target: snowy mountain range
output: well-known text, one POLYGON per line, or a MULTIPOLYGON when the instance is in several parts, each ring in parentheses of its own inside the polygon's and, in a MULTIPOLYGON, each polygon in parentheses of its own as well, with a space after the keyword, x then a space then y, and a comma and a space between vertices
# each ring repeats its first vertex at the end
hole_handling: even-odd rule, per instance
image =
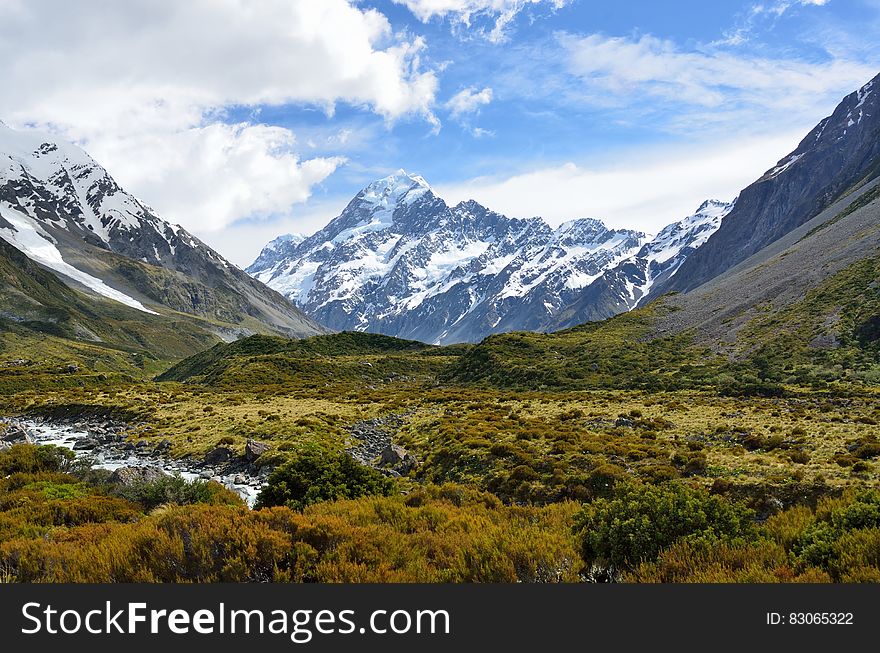
POLYGON ((153 210, 119 187, 106 170, 80 148, 40 132, 14 130, 0 122, 0 238, 79 291, 114 301, 147 315, 187 314, 201 318, 206 328, 227 339, 258 331, 303 335, 325 332, 286 299, 260 284, 182 228, 162 220, 153 210))
POLYGON ((685 259, 715 231, 732 205, 712 200, 703 204, 694 215, 666 227, 654 238, 638 231, 609 229, 598 219, 576 219, 553 228, 540 218, 511 219, 470 200, 451 207, 438 197, 423 178, 401 170, 362 189, 336 219, 311 237, 287 235, 270 242, 247 271, 297 304, 305 313, 333 329, 369 331, 441 344, 479 340, 493 333, 520 330, 543 330, 579 319, 601 319, 634 308, 655 283, 673 276, 685 259))

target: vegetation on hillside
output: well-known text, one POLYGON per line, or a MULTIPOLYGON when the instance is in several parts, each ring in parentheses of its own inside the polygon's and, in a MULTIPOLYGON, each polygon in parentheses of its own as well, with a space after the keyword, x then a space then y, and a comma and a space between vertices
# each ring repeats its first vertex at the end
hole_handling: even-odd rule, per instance
POLYGON ((273 469, 257 510, 248 511, 232 493, 215 484, 167 479, 121 490, 58 451, 16 446, 0 457, 0 576, 17 581, 483 581, 814 582, 880 580, 877 459, 880 454, 880 262, 868 258, 830 277, 793 305, 758 307, 733 344, 709 348, 687 333, 652 339, 652 320, 670 309, 661 302, 617 318, 552 334, 514 333, 490 337, 480 344, 438 347, 366 333, 343 333, 297 341, 259 335, 213 347, 172 365, 125 350, 11 327, 2 336, 13 347, 0 354, 0 413, 66 420, 109 418, 126 423, 131 441, 170 442, 170 456, 200 458, 220 445, 241 456, 249 439, 270 446, 255 465, 273 469), (354 461, 346 451, 360 444, 364 426, 406 449, 419 462, 397 480, 354 461), (28 361, 13 359, 23 347, 35 347, 28 361))

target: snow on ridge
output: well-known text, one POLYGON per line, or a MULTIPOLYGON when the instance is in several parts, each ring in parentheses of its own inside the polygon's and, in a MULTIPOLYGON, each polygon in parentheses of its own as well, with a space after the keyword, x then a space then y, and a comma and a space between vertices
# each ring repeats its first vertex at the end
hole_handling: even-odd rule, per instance
POLYGON ((644 269, 645 281, 640 285, 629 283, 628 288, 631 298, 636 301, 631 308, 636 308, 647 295, 660 275, 670 278, 675 275, 685 260, 681 253, 686 249, 694 250, 703 245, 720 227, 724 217, 732 210, 735 202, 725 202, 718 200, 706 200, 694 214, 674 223, 669 224, 640 251, 636 258, 645 261, 644 269), (640 293, 637 299, 635 293, 636 289, 640 293))
POLYGON ((78 269, 64 261, 53 240, 40 226, 38 222, 18 211, 9 204, 4 202, 0 214, 13 228, 0 228, 0 237, 35 261, 57 272, 82 284, 98 294, 148 314, 159 315, 133 298, 107 285, 101 280, 78 269))
POLYGON ((621 310, 631 310, 660 275, 673 275, 686 256, 714 233, 731 204, 707 199, 696 213, 663 229, 655 238, 635 230, 609 229, 600 219, 588 218, 573 219, 553 228, 543 218, 511 219, 470 200, 450 207, 441 199, 414 205, 414 200, 432 191, 424 179, 401 170, 366 186, 325 228, 292 249, 277 246, 284 236, 267 245, 248 271, 258 279, 288 297, 308 313, 336 328, 368 329, 431 341, 450 337, 461 338, 461 329, 508 328, 530 318, 526 313, 536 307, 550 315, 573 302, 592 283, 608 283, 612 293, 626 295, 620 301, 621 310), (394 323, 406 331, 395 331, 394 323))
MULTIPOLYGON (((0 165, 0 179, 28 178, 46 188, 54 197, 69 202, 81 211, 81 215, 71 215, 68 219, 72 224, 90 232, 110 246, 114 233, 151 229, 168 243, 169 247, 174 247, 165 227, 182 240, 184 231, 179 225, 172 225, 158 218, 148 206, 118 186, 105 169, 80 147, 49 134, 34 130, 18 130, 0 124, 0 162, 7 161, 7 166, 0 165)), ((67 229, 64 219, 60 216, 56 226, 67 229)))
POLYGON ((768 179, 772 179, 777 177, 786 171, 800 160, 804 155, 804 153, 791 155, 784 163, 781 163, 764 175, 768 179))

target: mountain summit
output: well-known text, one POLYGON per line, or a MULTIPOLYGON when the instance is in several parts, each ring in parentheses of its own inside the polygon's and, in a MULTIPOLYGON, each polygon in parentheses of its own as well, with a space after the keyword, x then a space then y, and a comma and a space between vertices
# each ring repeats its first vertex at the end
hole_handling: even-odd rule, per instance
POLYGON ((598 296, 586 312, 601 319, 632 308, 641 300, 652 283, 673 275, 683 260, 716 229, 728 205, 712 201, 685 221, 668 226, 655 240, 638 231, 610 229, 599 220, 586 218, 569 221, 554 229, 541 218, 511 219, 470 200, 451 207, 438 197, 423 178, 401 170, 366 186, 326 228, 303 240, 282 237, 269 244, 246 271, 292 300, 309 315, 334 329, 362 330, 437 343, 477 341, 493 333, 515 330, 541 330, 549 327, 586 293, 598 296))
POLYGON ((296 336, 314 335, 325 331, 277 293, 260 284, 182 228, 162 220, 152 209, 118 186, 108 172, 79 147, 35 131, 18 131, 0 124, 0 238, 77 290, 117 302, 146 314, 185 314, 198 317, 207 330, 226 339, 259 331, 296 336))

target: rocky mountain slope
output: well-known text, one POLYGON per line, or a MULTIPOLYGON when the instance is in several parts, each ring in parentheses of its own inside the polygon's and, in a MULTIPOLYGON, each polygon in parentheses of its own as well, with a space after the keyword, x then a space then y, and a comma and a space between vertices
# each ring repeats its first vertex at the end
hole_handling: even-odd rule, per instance
MULTIPOLYGON (((834 286, 834 280, 848 278, 856 267, 880 262, 880 179, 876 179, 834 203, 815 217, 712 280, 689 292, 662 298, 662 303, 674 310, 658 313, 651 330, 652 338, 687 332, 698 341, 735 356, 751 353, 769 339, 783 335, 790 339, 803 327, 802 344, 812 351, 833 350, 841 346, 841 332, 859 330, 861 322, 880 324, 880 315, 866 315, 853 322, 856 306, 880 304, 880 277, 868 275, 845 288, 834 286), (827 286, 825 298, 817 303, 816 290, 827 286)), ((791 341, 784 348, 793 353, 796 345, 791 341)), ((878 332, 873 335, 873 344, 879 344, 878 332)))
POLYGON ((117 371, 136 372, 150 359, 172 359, 192 355, 217 342, 212 325, 199 318, 178 314, 172 319, 116 300, 78 291, 64 283, 49 270, 35 262, 5 240, 0 238, 0 368, 13 365, 25 376, 33 375, 37 368, 56 367, 78 362, 97 372, 117 371))
POLYGON ((814 217, 855 187, 880 174, 880 74, 862 88, 846 97, 829 117, 825 118, 804 138, 796 149, 742 192, 735 206, 720 228, 703 247, 686 261, 674 278, 658 284, 651 291, 652 298, 670 291, 689 291, 717 276, 814 217))
POLYGON ((15 131, 0 122, 0 238, 80 292, 112 300, 146 315, 157 314, 169 316, 181 313, 201 318, 204 329, 225 340, 259 331, 299 337, 326 331, 278 294, 250 277, 182 228, 162 220, 150 208, 120 188, 104 168, 76 146, 33 131, 15 131))
POLYGON ((548 334, 524 333, 497 334, 466 350, 444 378, 448 381, 498 387, 541 390, 588 390, 606 387, 652 390, 710 387, 730 396, 783 396, 787 385, 834 389, 837 383, 859 383, 875 395, 880 376, 880 180, 875 180, 714 280, 689 293, 671 295, 605 321, 589 323, 548 334))
POLYGON ((575 219, 554 229, 541 219, 511 219, 470 200, 451 207, 435 194, 423 178, 402 171, 366 186, 335 220, 309 238, 284 236, 267 245, 247 272, 288 297, 313 318, 335 329, 371 331, 438 344, 480 340, 489 334, 517 330, 543 330, 556 325, 557 320, 602 319, 634 307, 653 284, 674 274, 684 259, 716 230, 729 206, 716 200, 705 203, 695 215, 665 228, 655 239, 633 230, 614 230, 595 219, 575 219))
POLYGON ((643 246, 636 254, 603 274, 601 278, 587 287, 574 302, 556 313, 546 325, 545 330, 555 330, 575 326, 586 322, 600 320, 621 312, 620 307, 630 310, 644 303, 652 287, 672 278, 690 255, 697 251, 721 225, 723 219, 732 209, 734 204, 711 200, 702 203, 696 213, 681 221, 667 226, 654 238, 643 246))

